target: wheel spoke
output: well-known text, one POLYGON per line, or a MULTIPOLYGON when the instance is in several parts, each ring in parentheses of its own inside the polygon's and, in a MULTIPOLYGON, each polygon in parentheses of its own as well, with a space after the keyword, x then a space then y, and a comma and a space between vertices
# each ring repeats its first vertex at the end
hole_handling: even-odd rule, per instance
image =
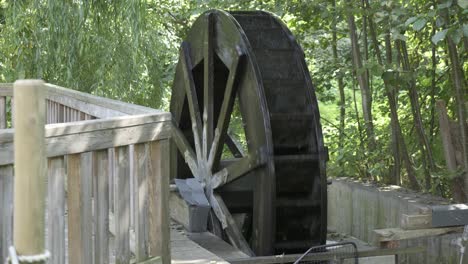
POLYGON ((191 60, 189 47, 187 41, 182 43, 181 55, 182 59, 186 93, 189 106, 189 110, 192 123, 192 130, 194 135, 194 139, 195 149, 197 157, 197 162, 200 163, 202 159, 201 158, 202 156, 200 144, 201 138, 201 121, 197 95, 194 81, 192 71, 192 64, 191 60))
POLYGON ((213 35, 214 27, 214 17, 212 13, 211 13, 206 16, 207 22, 207 27, 205 31, 204 38, 204 68, 203 111, 203 158, 207 161, 209 151, 213 137, 213 119, 214 81, 214 48, 213 43, 214 33, 213 35))
POLYGON ((218 194, 214 194, 214 199, 219 207, 219 209, 222 213, 226 220, 226 226, 225 230, 231 243, 238 249, 249 256, 255 256, 255 255, 239 229, 223 200, 218 194))
POLYGON ((234 157, 239 158, 243 157, 245 155, 242 147, 241 143, 233 137, 234 136, 228 133, 226 140, 226 142, 225 142, 227 146, 233 155, 234 157))
POLYGON ((173 129, 173 139, 176 145, 179 150, 183 155, 185 161, 188 165, 194 177, 201 181, 197 164, 197 160, 194 152, 192 148, 183 133, 178 127, 174 126, 173 129))
POLYGON ((242 63, 244 56, 238 47, 237 52, 237 56, 234 57, 230 70, 227 82, 223 100, 219 115, 212 147, 209 155, 208 164, 209 168, 213 170, 217 168, 221 157, 222 151, 228 128, 238 86, 240 77, 240 69, 239 65, 242 63))
POLYGON ((242 158, 236 159, 236 161, 214 174, 211 180, 211 188, 215 189, 223 185, 233 181, 237 179, 255 169, 265 164, 266 162, 266 154, 261 148, 256 152, 252 153, 242 158))

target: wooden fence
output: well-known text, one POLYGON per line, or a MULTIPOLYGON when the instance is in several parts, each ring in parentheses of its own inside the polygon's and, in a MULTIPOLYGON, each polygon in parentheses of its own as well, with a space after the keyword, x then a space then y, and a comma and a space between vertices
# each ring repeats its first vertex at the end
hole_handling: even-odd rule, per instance
MULTIPOLYGON (((46 247, 51 253, 51 263, 128 263, 132 261, 141 262, 158 257, 162 263, 170 263, 169 215, 168 208, 169 176, 168 152, 171 127, 171 118, 170 113, 99 97, 67 89, 49 84, 45 84, 45 150, 47 161, 46 219, 45 223, 46 237, 46 247)), ((13 86, 9 84, 1 84, 0 90, 0 263, 6 258, 8 248, 13 241, 14 139, 14 123, 12 112, 14 103, 13 86)))

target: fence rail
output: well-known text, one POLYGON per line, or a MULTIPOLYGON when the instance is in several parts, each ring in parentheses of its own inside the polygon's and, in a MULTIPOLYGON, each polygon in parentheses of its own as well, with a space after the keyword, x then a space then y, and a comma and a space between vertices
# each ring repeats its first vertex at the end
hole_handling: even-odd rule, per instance
MULTIPOLYGON (((51 263, 130 263, 130 260, 140 262, 159 256, 162 263, 170 263, 168 197, 169 185, 168 154, 171 125, 170 113, 77 92, 49 84, 45 84, 45 142, 45 155, 47 159, 47 172, 46 245, 52 255, 51 263)), ((14 100, 12 84, 2 84, 0 88, 0 213, 0 263, 7 255, 7 246, 12 245, 13 231, 14 150, 15 122, 11 119, 14 100)))

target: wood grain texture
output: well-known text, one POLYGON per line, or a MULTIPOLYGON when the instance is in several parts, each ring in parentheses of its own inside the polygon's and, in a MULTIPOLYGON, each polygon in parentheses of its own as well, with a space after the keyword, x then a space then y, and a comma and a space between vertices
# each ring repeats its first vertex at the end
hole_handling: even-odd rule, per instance
MULTIPOLYGON (((110 115, 106 115, 102 116, 93 114, 92 111, 96 111, 105 110, 110 110, 106 113, 121 113, 118 115, 129 114, 137 114, 161 112, 162 111, 150 108, 118 101, 89 94, 66 88, 51 84, 45 83, 46 91, 46 98, 59 103, 92 115, 102 118, 112 116, 110 115)), ((0 86, 0 96, 12 96, 13 92, 12 88, 13 84, 6 83, 0 86)))
POLYGON ((149 173, 148 175, 150 178, 148 186, 149 200, 148 204, 149 208, 149 238, 150 256, 162 256, 162 263, 167 264, 171 262, 169 245, 168 241, 170 241, 169 224, 169 210, 168 206, 169 200, 169 164, 168 160, 169 154, 169 140, 161 140, 163 141, 149 143, 149 173))
POLYGON ((242 233, 238 227, 222 198, 219 195, 215 194, 215 198, 219 205, 226 218, 227 222, 227 227, 225 230, 227 234, 228 238, 232 245, 241 251, 248 256, 255 256, 254 252, 253 252, 248 243, 245 239, 242 233))
POLYGON ((105 264, 109 263, 109 180, 108 153, 107 149, 102 151, 98 151, 94 153, 93 170, 93 177, 95 185, 93 187, 94 195, 93 193, 94 201, 95 236, 94 251, 94 263, 100 263, 105 264))
POLYGON ((14 118, 16 127, 15 131, 14 154, 15 163, 14 204, 14 241, 17 254, 32 255, 42 253, 45 248, 44 242, 45 228, 45 204, 47 165, 45 155, 44 133, 45 117, 45 104, 43 82, 35 80, 25 80, 15 82, 14 87, 15 104, 14 105, 14 118))
POLYGON ((49 159, 48 164, 48 218, 47 222, 48 230, 48 236, 47 247, 51 254, 51 258, 48 263, 55 264, 60 264, 65 263, 66 250, 65 245, 65 240, 66 236, 65 231, 65 174, 65 163, 63 157, 49 159))
MULTIPOLYGON (((81 153, 91 151, 146 142, 153 141, 170 137, 172 127, 171 122, 157 122, 146 124, 100 129, 89 129, 100 125, 100 120, 81 121, 84 122, 92 122, 93 125, 89 126, 85 124, 78 124, 83 131, 79 132, 80 127, 74 127, 77 123, 68 124, 62 127, 58 130, 46 128, 47 133, 45 141, 46 143, 46 156, 51 157, 69 154, 81 153), (76 133, 69 133, 74 130, 76 133)), ((0 151, 0 165, 13 164, 13 138, 14 130, 10 129, 0 131, 0 144, 2 144, 0 151)), ((56 124, 60 126, 64 124, 56 124)))
POLYGON ((0 258, 1 260, 5 259, 8 255, 8 247, 13 244, 13 187, 14 182, 13 173, 13 164, 8 166, 0 166, 0 215, 1 213, 0 222, 0 258))
POLYGON ((67 180, 68 192, 67 202, 68 208, 68 240, 69 264, 77 263, 79 264, 86 263, 92 263, 92 238, 91 199, 92 185, 91 187, 92 163, 91 153, 81 154, 69 155, 67 158, 67 168, 68 182, 67 180))
POLYGON ((114 198, 116 200, 115 215, 115 239, 116 251, 115 260, 117 264, 129 263, 131 255, 130 248, 130 190, 129 175, 130 177, 129 161, 128 146, 123 147, 119 147, 115 149, 116 163, 115 165, 116 169, 115 179, 117 183, 117 191, 114 198))
POLYGON ((6 102, 6 97, 2 96, 0 96, 0 129, 5 129, 7 124, 7 119, 6 102))
POLYGON ((148 234, 149 230, 148 221, 148 185, 149 179, 148 175, 149 149, 149 144, 138 144, 134 146, 134 176, 136 180, 136 188, 137 190, 135 194, 136 206, 136 210, 134 213, 135 219, 136 257, 137 261, 142 261, 147 259, 149 255, 148 234))

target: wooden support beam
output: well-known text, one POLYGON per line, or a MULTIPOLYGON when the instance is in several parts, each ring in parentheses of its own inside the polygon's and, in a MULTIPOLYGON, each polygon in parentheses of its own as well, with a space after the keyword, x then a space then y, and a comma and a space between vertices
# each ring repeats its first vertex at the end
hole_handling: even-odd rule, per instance
MULTIPOLYGON (((45 97, 44 82, 37 80, 24 80, 15 82, 14 87, 15 105, 14 103, 14 122, 16 127, 14 144, 15 148, 14 156, 15 162, 14 193, 14 245, 18 255, 35 255, 44 253, 45 249, 45 222, 45 204, 46 184, 47 166, 45 154, 44 134, 45 116, 45 97)), ((46 263, 44 261, 36 263, 46 263)))
POLYGON ((167 160, 169 156, 169 140, 165 139, 158 142, 153 142, 149 143, 149 180, 148 191, 149 199, 148 203, 149 209, 149 252, 150 256, 161 256, 163 264, 167 264, 171 263, 170 249, 169 246, 170 242, 169 211, 168 205, 169 203, 169 161, 167 160))
POLYGON ((211 182, 212 188, 215 189, 223 185, 233 181, 237 179, 255 169, 265 164, 266 160, 265 154, 260 151, 253 153, 246 156, 238 159, 220 171, 213 175, 211 182))
MULTIPOLYGON (((259 257, 239 258, 226 259, 229 263, 236 264, 272 264, 287 263, 291 263, 297 260, 303 254, 288 254, 290 255, 285 255, 263 256, 259 257)), ((358 258, 395 255, 404 254, 412 254, 421 253, 425 251, 425 247, 409 247, 407 248, 383 249, 376 249, 358 252, 358 258)), ((309 261, 315 263, 314 261, 320 261, 333 260, 336 258, 333 252, 328 253, 327 252, 323 253, 313 254, 306 256, 303 260, 305 262, 309 261)))
MULTIPOLYGON (((163 114, 119 117, 105 120, 89 120, 65 124, 52 124, 46 126, 45 137, 46 151, 45 156, 49 157, 86 152, 153 141, 169 138, 172 130, 172 125, 170 121, 170 115, 163 114)), ((14 129, 7 129, 0 131, 0 144, 3 146, 0 149, 0 165, 13 164, 13 151, 14 153, 13 141, 14 129)))
POLYGON ((216 194, 214 196, 217 201, 219 205, 221 210, 225 216, 227 222, 227 226, 225 230, 229 240, 236 248, 240 250, 245 254, 249 256, 254 256, 254 253, 245 239, 233 218, 224 202, 220 196, 216 194))
POLYGON ((406 230, 423 229, 431 228, 432 226, 432 215, 428 214, 422 215, 412 215, 402 214, 401 219, 401 228, 406 230))
POLYGON ((436 236, 446 234, 459 232, 463 232, 463 228, 459 227, 451 227, 447 228, 432 228, 428 229, 408 230, 404 230, 400 228, 394 228, 380 229, 374 230, 374 239, 373 241, 376 246, 381 246, 382 243, 419 238, 423 237, 436 236))

